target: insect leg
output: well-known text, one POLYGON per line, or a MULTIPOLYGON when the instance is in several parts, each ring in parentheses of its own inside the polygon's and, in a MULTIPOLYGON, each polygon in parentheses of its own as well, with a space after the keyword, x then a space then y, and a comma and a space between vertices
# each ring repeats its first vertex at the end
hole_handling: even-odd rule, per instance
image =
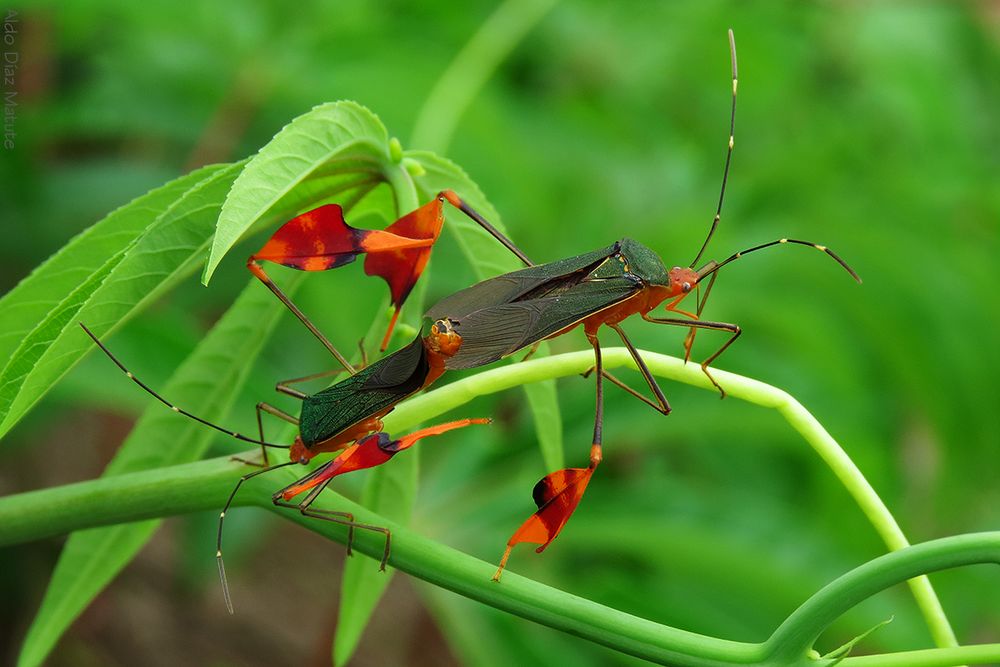
POLYGON ((590 469, 592 470, 598 466, 602 459, 603 421, 603 410, 604 406, 603 393, 603 382, 604 372, 600 345, 596 335, 592 337, 588 336, 595 352, 596 383, 596 400, 595 421, 590 458, 590 469))
POLYGON ((701 363, 701 368, 712 383, 720 392, 722 398, 726 397, 726 392, 713 377, 709 370, 709 364, 719 357, 741 334, 743 329, 738 325, 729 323, 697 320, 686 320, 678 318, 657 318, 644 315, 642 319, 654 323, 688 327, 700 329, 706 329, 730 332, 732 335, 718 350, 701 363))
POLYGON ((306 398, 308 394, 292 388, 288 385, 290 385, 333 376, 343 372, 343 369, 331 369, 333 370, 324 371, 304 376, 281 381, 275 385, 275 391, 301 400, 306 398))
POLYGON ((352 513, 321 509, 311 509, 312 504, 333 478, 331 477, 314 487, 300 503, 292 503, 282 499, 280 492, 274 496, 274 505, 296 509, 306 516, 348 526, 347 549, 347 555, 352 555, 352 547, 355 529, 362 529, 382 533, 385 537, 385 544, 379 570, 384 572, 390 554, 391 540, 391 534, 388 528, 356 522, 352 513))
POLYGON ((386 543, 380 569, 385 569, 389 553, 390 534, 387 529, 378 526, 358 523, 350 513, 321 509, 312 509, 311 505, 333 478, 341 474, 382 465, 398 453, 412 446, 422 439, 474 424, 488 424, 490 419, 477 418, 453 421, 419 430, 397 439, 393 440, 384 432, 371 433, 345 448, 337 457, 273 494, 272 499, 277 506, 296 508, 304 515, 343 524, 349 527, 347 546, 350 555, 355 527, 382 533, 386 536, 386 543), (290 502, 295 496, 306 493, 303 500, 297 503, 290 502))
MULTIPOLYGON (((297 418, 267 403, 259 402, 255 407, 256 418, 260 440, 264 442, 264 433, 262 417, 262 413, 266 413, 297 426, 300 422, 297 418)), ((269 462, 266 447, 262 446, 262 462, 259 463, 247 460, 237 456, 232 457, 233 460, 257 467, 269 467, 269 462)))
POLYGON ((530 348, 529 350, 521 360, 523 362, 528 360, 536 353, 540 346, 542 341, 536 341, 530 348))
MULTIPOLYGON (((300 400, 307 398, 307 394, 292 388, 289 385, 335 375, 341 373, 344 369, 334 369, 305 376, 282 381, 276 384, 275 389, 278 393, 282 393, 300 400)), ((299 426, 299 419, 268 403, 259 402, 256 407, 257 423, 261 441, 264 441, 262 413, 267 413, 284 421, 299 426)), ((261 465, 235 456, 235 460, 251 465, 261 465)), ((263 465, 267 467, 268 463, 266 449, 263 453, 263 465)))
MULTIPOLYGON (((293 503, 283 498, 283 490, 275 493, 272 498, 273 503, 277 506, 295 509, 307 516, 315 516, 310 513, 309 507, 332 480, 332 477, 328 477, 310 490, 310 491, 302 501, 293 503)), ((355 524, 353 514, 346 512, 339 512, 324 510, 327 516, 316 516, 314 517, 349 526, 346 547, 346 552, 348 556, 352 555, 352 549, 355 524)), ((331 466, 332 462, 329 462, 299 480, 294 484, 298 484, 306 480, 320 475, 331 466)), ((311 510, 311 512, 318 512, 321 510, 311 510)))
MULTIPOLYGON (((694 319, 699 321, 714 284, 717 273, 713 273, 706 288, 704 295, 699 299, 694 319)), ((691 350, 697 330, 695 327, 691 327, 685 339, 683 344, 685 352, 684 360, 686 364, 690 359, 691 350)))
POLYGON ((364 369, 369 365, 369 361, 367 351, 365 347, 365 342, 363 336, 358 342, 358 346, 360 354, 361 362, 359 369, 364 369))
POLYGON ((454 192, 450 190, 442 190, 438 196, 453 205, 478 224, 506 248, 511 252, 528 267, 534 266, 533 262, 511 241, 485 219, 454 192))
POLYGON ((259 279, 306 327, 316 337, 347 371, 352 374, 356 372, 354 368, 348 361, 319 330, 311 321, 270 278, 266 273, 260 263, 256 259, 254 255, 247 260, 247 267, 253 275, 259 279))
POLYGON ((617 332, 634 360, 639 371, 647 383, 656 398, 655 402, 644 396, 605 370, 604 377, 652 407, 665 416, 671 413, 671 408, 661 389, 636 348, 631 342, 619 324, 609 324, 607 325, 617 332))
POLYGON ((385 538, 383 554, 379 566, 379 571, 385 571, 391 548, 391 533, 389 528, 356 522, 350 513, 321 509, 307 508, 300 510, 303 515, 348 526, 349 533, 348 535, 347 556, 353 555, 352 546, 355 528, 382 533, 385 538))

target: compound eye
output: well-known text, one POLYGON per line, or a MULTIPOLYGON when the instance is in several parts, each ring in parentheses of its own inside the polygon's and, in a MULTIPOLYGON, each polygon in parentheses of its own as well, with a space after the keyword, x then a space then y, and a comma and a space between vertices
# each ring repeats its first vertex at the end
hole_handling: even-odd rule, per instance
POLYGON ((692 287, 690 283, 688 282, 684 282, 681 287, 683 292, 686 293, 690 292, 690 291, 692 287))

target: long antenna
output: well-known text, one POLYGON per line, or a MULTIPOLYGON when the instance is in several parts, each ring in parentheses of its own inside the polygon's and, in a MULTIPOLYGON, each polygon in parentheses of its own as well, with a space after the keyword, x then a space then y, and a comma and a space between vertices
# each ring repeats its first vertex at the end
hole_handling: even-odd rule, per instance
POLYGON ((282 449, 289 449, 289 445, 284 445, 271 443, 249 437, 215 424, 174 405, 168 401, 130 372, 110 351, 84 324, 80 322, 80 325, 86 333, 100 348, 125 374, 145 391, 172 410, 225 434, 242 441, 267 447, 282 449))
POLYGON ((696 256, 689 266, 693 268, 702 256, 715 232, 720 220, 734 145, 735 124, 738 78, 736 49, 733 29, 728 29, 728 36, 730 47, 732 79, 732 99, 729 138, 724 170, 717 209, 707 236, 696 256))
MULTIPOLYGON (((225 603, 229 614, 234 614, 234 609, 231 597, 222 554, 223 523, 227 513, 238 491, 244 482, 261 474, 299 463, 298 461, 288 461, 254 471, 241 477, 231 492, 224 507, 219 516, 217 539, 217 551, 216 555, 218 571, 223 589, 225 603)), ((322 466, 319 470, 327 466, 322 466)))
POLYGON ((736 253, 721 262, 711 261, 697 271, 699 282, 707 276, 712 275, 724 266, 750 253, 770 247, 785 244, 796 244, 814 248, 827 254, 837 262, 860 284, 862 280, 858 275, 847 263, 828 247, 808 241, 784 238, 755 246, 736 253))

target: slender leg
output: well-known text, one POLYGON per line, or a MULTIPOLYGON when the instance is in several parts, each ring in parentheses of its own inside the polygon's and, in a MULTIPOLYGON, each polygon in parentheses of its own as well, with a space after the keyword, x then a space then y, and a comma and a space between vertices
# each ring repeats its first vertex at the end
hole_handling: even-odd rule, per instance
POLYGON ((352 374, 356 372, 354 368, 348 361, 318 329, 311 321, 270 278, 259 263, 252 256, 247 263, 247 268, 292 312, 338 361, 346 371, 352 374))
POLYGON ((360 354, 361 362, 359 369, 365 368, 369 365, 369 361, 367 352, 365 348, 363 336, 358 342, 358 346, 360 354))
MULTIPOLYGON (((603 371, 603 376, 608 380, 664 415, 669 415, 671 411, 669 403, 638 351, 620 326, 621 325, 610 325, 619 335, 635 361, 639 371, 656 397, 656 402, 644 396, 608 371, 603 371)), ((586 378, 595 371, 595 366, 581 375, 586 378)))
POLYGON ((542 341, 537 341, 531 346, 529 350, 521 360, 523 362, 529 360, 537 351, 542 341))
POLYGON ((605 371, 603 376, 649 405, 664 415, 669 415, 671 411, 669 403, 638 351, 627 336, 621 326, 609 324, 611 328, 617 332, 636 363, 637 368, 656 398, 655 402, 639 393, 605 371))
POLYGON ((322 509, 312 509, 311 505, 334 477, 348 472, 380 465, 386 462, 398 453, 412 446, 422 439, 474 424, 487 424, 491 420, 479 418, 453 421, 419 430, 392 441, 385 433, 378 432, 367 435, 346 448, 334 459, 312 471, 295 482, 274 493, 272 499, 277 506, 296 508, 304 515, 349 526, 347 546, 348 554, 351 553, 355 527, 384 534, 386 542, 380 570, 384 570, 389 556, 391 537, 390 532, 383 527, 359 523, 348 513, 322 509), (304 499, 297 503, 288 502, 293 498, 305 492, 304 499))
POLYGON ((306 398, 307 394, 296 389, 292 389, 289 385, 300 383, 322 378, 329 377, 342 373, 344 369, 331 369, 333 370, 324 371, 296 378, 285 380, 277 383, 275 387, 275 391, 301 400, 306 398))
POLYGON ((603 421, 603 410, 604 406, 603 393, 603 378, 604 374, 600 344, 596 336, 588 337, 594 349, 595 355, 595 366, 597 370, 596 379, 596 400, 595 421, 590 459, 590 469, 592 470, 598 466, 602 459, 603 421))
MULTIPOLYGON (((260 440, 264 442, 264 431, 262 418, 262 414, 266 413, 297 426, 300 423, 298 419, 274 406, 260 401, 255 407, 256 416, 260 440)), ((269 462, 266 447, 262 446, 262 463, 253 462, 236 456, 232 457, 233 460, 258 467, 269 467, 269 462)))
POLYGON ((223 589, 226 606, 230 614, 234 612, 224 566, 222 548, 223 527, 225 517, 238 491, 243 483, 256 476, 281 468, 296 464, 298 461, 290 461, 260 469, 242 476, 238 481, 229 496, 220 514, 217 537, 217 551, 216 555, 219 574, 223 589))
POLYGON ((352 513, 321 509, 311 509, 311 505, 330 482, 332 477, 312 489, 300 503, 292 503, 282 499, 279 492, 273 499, 274 505, 296 509, 306 516, 348 526, 347 554, 351 555, 355 529, 362 529, 382 533, 385 537, 385 546, 379 569, 381 572, 385 570, 390 552, 391 534, 388 528, 355 522, 352 513))
MULTIPOLYGON (((694 319, 700 320, 707 301, 718 273, 713 273, 707 286, 703 297, 699 300, 694 319)), ((693 344, 697 329, 692 326, 684 340, 684 345, 685 355, 684 360, 686 364, 689 361, 693 344)))
POLYGON ((655 318, 644 314, 643 319, 653 323, 723 331, 731 332, 732 336, 713 354, 701 363, 701 369, 720 392, 722 398, 726 397, 726 392, 713 377, 708 368, 710 363, 716 359, 741 335, 742 331, 739 325, 729 323, 697 320, 686 320, 678 318, 655 318))
POLYGON ((347 556, 353 555, 352 546, 355 528, 382 533, 385 537, 384 550, 379 566, 379 571, 385 571, 391 548, 391 532, 384 527, 355 522, 351 513, 337 512, 331 510, 307 508, 301 511, 305 516, 333 522, 348 526, 349 533, 348 537, 347 556))
POLYGON ((479 225, 505 247, 509 250, 528 267, 534 266, 533 262, 511 241, 501 233, 486 220, 454 192, 450 190, 443 190, 438 195, 460 210, 479 225))

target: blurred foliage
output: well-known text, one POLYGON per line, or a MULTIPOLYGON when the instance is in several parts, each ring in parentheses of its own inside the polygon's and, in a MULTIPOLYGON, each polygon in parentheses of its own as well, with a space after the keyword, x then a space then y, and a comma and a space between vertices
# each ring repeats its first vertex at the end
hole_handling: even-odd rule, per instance
MULTIPOLYGON (((513 238, 537 262, 577 254, 629 235, 660 251, 668 265, 689 263, 707 230, 719 188, 729 101, 727 27, 734 28, 741 66, 735 161, 713 258, 781 236, 816 240, 837 250, 865 279, 859 287, 816 253, 786 248, 748 258, 722 271, 705 315, 742 324, 746 333, 718 365, 782 387, 804 403, 855 458, 913 541, 1000 526, 1000 414, 996 410, 1000 303, 996 296, 999 235, 1000 17, 992 3, 816 3, 781 6, 728 2, 588 2, 557 4, 500 68, 462 118, 448 155, 466 169, 502 214, 513 238)), ((16 149, 0 153, 0 210, 5 228, 0 283, 6 290, 70 238, 112 208, 198 165, 250 156, 294 116, 323 101, 353 98, 375 111, 406 148, 417 113, 441 72, 493 9, 493 4, 337 2, 264 3, 61 2, 20 6, 16 149)), ((511 569, 603 603, 685 629, 740 640, 759 641, 799 602, 835 575, 885 550, 832 474, 773 413, 681 386, 666 386, 675 412, 666 420, 622 392, 608 392, 605 462, 571 524, 543 556, 516 551, 511 569)), ((50 664, 285 662, 327 659, 340 557, 333 546, 286 529, 265 535, 250 526, 261 516, 234 512, 230 548, 234 589, 247 598, 234 620, 226 615, 214 576, 212 522, 201 517, 169 522, 167 531, 79 621, 50 664)), ((544 471, 523 397, 513 393, 468 408, 498 418, 490 432, 460 432, 425 449, 416 528, 478 557, 496 559, 512 529, 532 510, 529 489, 544 471)), ((398 578, 367 632, 354 664, 532 664, 560 655, 579 664, 632 664, 603 649, 398 578)), ((145 399, 102 358, 91 355, 19 425, 0 454, 0 492, 7 493, 95 477, 145 399)), ((160 386, 247 281, 239 249, 223 262, 209 290, 192 278, 122 329, 112 344, 152 386, 160 386)), ((384 288, 354 268, 312 277, 300 299, 338 346, 351 347, 384 302, 384 288)), ((12 661, 59 550, 49 542, 0 552, 0 656, 12 661)), ((307 343, 297 323, 285 321, 261 357, 226 423, 252 431, 252 404, 271 397, 273 381, 327 367, 321 347, 307 343)), ((865 640, 861 652, 930 646, 929 635, 903 588, 863 604, 821 640, 828 651, 894 614, 896 621, 865 640)), ((976 569, 932 576, 961 641, 998 641, 997 574, 976 569)), ((560 383, 568 462, 585 461, 592 426, 593 381, 570 379, 560 383)), ((430 268, 429 302, 473 281, 473 272, 446 238, 430 268)), ((680 354, 683 332, 626 323, 639 347, 680 354)), ((702 332, 694 357, 709 355, 718 340, 702 332)), ((582 335, 553 341, 555 350, 584 348, 582 335)), ((221 437, 216 452, 233 451, 221 437)))

